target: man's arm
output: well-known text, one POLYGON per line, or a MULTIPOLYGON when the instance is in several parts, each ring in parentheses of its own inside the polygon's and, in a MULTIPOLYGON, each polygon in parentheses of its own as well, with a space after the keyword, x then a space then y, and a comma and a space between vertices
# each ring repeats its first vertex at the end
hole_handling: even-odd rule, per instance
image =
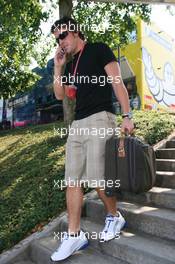
POLYGON ((58 100, 63 100, 65 96, 65 85, 63 85, 61 81, 63 70, 63 68, 59 66, 55 66, 54 69, 54 84, 53 84, 55 96, 58 100))
MULTIPOLYGON (((122 108, 123 115, 124 114, 130 112, 129 98, 127 90, 124 84, 122 79, 121 74, 120 68, 118 63, 114 61, 107 64, 104 68, 108 76, 113 80, 112 85, 116 96, 122 108)), ((123 122, 121 127, 123 131, 128 130, 129 133, 133 132, 134 126, 133 122, 127 117, 123 119, 123 122)))
POLYGON ((63 71, 64 71, 67 59, 67 56, 64 50, 60 47, 58 47, 55 54, 54 59, 54 85, 53 83, 55 96, 58 100, 63 100, 65 96, 65 91, 67 91, 68 87, 67 85, 63 84, 62 79, 63 71))
POLYGON ((123 114, 124 113, 128 113, 130 110, 129 103, 129 99, 127 90, 123 82, 121 75, 121 73, 119 65, 117 62, 111 62, 105 66, 105 70, 108 76, 110 76, 111 79, 113 79, 113 81, 112 85, 116 96, 120 104, 121 104, 123 114))

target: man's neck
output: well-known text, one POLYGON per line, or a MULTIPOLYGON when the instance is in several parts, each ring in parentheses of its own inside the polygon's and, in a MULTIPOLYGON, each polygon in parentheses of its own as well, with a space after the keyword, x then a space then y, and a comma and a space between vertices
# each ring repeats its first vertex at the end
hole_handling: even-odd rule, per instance
POLYGON ((73 56, 81 50, 82 50, 82 49, 84 46, 85 45, 85 41, 82 40, 81 39, 78 43, 76 48, 72 55, 73 55, 73 56))

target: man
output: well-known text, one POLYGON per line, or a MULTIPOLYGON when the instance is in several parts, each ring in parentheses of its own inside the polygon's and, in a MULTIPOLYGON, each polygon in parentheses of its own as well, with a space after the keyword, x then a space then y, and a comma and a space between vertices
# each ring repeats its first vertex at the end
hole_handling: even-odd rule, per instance
MULTIPOLYGON (((85 43, 83 34, 79 30, 76 21, 70 18, 65 17, 55 22, 51 29, 59 45, 54 58, 54 91, 57 99, 63 100, 66 95, 72 98, 76 98, 75 119, 70 127, 75 130, 84 128, 92 131, 95 127, 99 132, 103 127, 105 132, 109 127, 114 129, 116 126, 115 116, 112 103, 112 88, 121 105, 123 112, 123 120, 121 128, 124 131, 132 132, 134 126, 131 120, 131 116, 127 91, 122 81, 119 65, 112 51, 106 44, 100 43, 85 43), (72 81, 68 80, 69 75, 78 77, 72 81), (66 64, 66 67, 63 75, 63 68, 66 64), (72 57, 72 59, 68 61, 68 57, 72 57), (65 80, 62 82, 64 74, 65 80), (78 81, 81 79, 83 82, 78 81)), ((100 242, 108 241, 118 235, 125 224, 125 220, 121 214, 116 208, 116 197, 106 197, 104 190, 100 184, 104 179, 104 167, 105 145, 107 139, 111 137, 111 134, 103 136, 91 133, 83 135, 76 133, 73 135, 69 135, 66 146, 66 158, 65 179, 67 183, 66 197, 68 216, 68 231, 65 235, 59 248, 52 254, 51 259, 54 261, 58 261, 68 257, 78 250, 84 248, 88 245, 88 241, 84 233, 80 228, 81 211, 83 199, 83 195, 82 184, 76 184, 82 180, 87 182, 89 187, 95 187, 92 183, 96 182, 95 188, 105 207, 107 214, 104 228, 100 234, 100 242), (70 184, 70 179, 75 185, 70 184)))

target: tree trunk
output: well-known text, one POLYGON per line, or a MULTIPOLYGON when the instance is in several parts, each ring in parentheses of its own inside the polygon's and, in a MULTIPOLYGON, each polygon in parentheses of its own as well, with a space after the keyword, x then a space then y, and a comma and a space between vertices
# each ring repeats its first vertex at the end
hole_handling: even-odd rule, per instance
MULTIPOLYGON (((73 121, 74 117, 75 101, 73 100, 68 99, 68 97, 64 97, 66 98, 63 100, 64 120, 64 121, 67 127, 73 121)), ((64 16, 71 16, 73 4, 72 5, 72 0, 60 0, 59 3, 59 14, 61 19, 64 16)))
POLYGON ((59 14, 61 19, 63 16, 71 16, 72 12, 72 6, 73 8, 72 0, 59 0, 59 14))
POLYGON ((3 99, 3 103, 2 112, 2 122, 6 121, 7 119, 7 114, 6 103, 6 99, 3 99))

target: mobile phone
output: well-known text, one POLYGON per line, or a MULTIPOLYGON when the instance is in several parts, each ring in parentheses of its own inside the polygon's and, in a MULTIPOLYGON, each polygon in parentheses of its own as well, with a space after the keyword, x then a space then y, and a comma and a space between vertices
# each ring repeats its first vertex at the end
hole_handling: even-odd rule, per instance
POLYGON ((61 50, 59 54, 59 57, 62 59, 63 58, 65 54, 65 51, 62 47, 61 50))

